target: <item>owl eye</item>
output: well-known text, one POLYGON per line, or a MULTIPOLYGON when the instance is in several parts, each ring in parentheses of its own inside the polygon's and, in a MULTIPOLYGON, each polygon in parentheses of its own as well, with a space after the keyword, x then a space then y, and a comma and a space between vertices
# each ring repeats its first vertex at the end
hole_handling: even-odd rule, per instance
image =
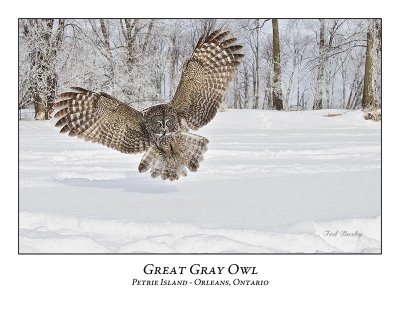
POLYGON ((160 127, 162 126, 162 123, 161 122, 157 122, 157 126, 160 127))
POLYGON ((171 122, 170 124, 170 121, 167 120, 166 123, 167 126, 170 126, 171 122))

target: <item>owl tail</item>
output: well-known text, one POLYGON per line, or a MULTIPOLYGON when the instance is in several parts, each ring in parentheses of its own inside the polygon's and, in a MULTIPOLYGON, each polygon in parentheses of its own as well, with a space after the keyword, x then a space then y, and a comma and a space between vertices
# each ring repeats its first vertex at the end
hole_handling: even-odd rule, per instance
POLYGON ((139 172, 144 172, 150 169, 150 173, 153 178, 160 176, 164 180, 177 180, 181 176, 187 176, 187 167, 191 172, 196 172, 199 167, 200 163, 203 159, 203 155, 207 150, 208 141, 206 138, 193 134, 185 132, 178 132, 173 135, 170 142, 170 147, 166 147, 167 151, 161 149, 154 145, 148 148, 139 165, 139 172))

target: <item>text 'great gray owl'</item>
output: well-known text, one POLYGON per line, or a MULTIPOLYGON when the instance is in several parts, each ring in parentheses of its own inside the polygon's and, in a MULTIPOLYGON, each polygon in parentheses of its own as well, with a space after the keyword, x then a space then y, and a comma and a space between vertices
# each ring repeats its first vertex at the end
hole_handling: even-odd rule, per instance
POLYGON ((209 35, 203 35, 199 40, 193 53, 184 66, 180 82, 172 101, 168 104, 161 104, 153 106, 142 111, 138 111, 103 92, 94 92, 78 87, 73 87, 71 92, 67 92, 60 95, 60 100, 54 104, 54 108, 58 110, 54 117, 59 118, 56 127, 62 127, 61 132, 69 132, 69 136, 77 136, 85 140, 100 143, 124 153, 136 153, 146 151, 138 167, 140 172, 150 171, 152 177, 160 176, 164 179, 175 180, 187 175, 187 167, 191 172, 196 172, 207 148, 208 139, 188 132, 190 129, 195 130, 207 124, 215 115, 221 103, 229 83, 233 78, 244 54, 240 54, 241 45, 235 45, 236 38, 227 39, 228 32, 218 30, 209 35))

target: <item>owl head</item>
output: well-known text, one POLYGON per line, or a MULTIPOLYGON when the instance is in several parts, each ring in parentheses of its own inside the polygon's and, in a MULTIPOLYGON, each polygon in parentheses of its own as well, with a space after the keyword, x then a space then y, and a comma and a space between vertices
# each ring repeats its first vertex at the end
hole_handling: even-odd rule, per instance
POLYGON ((156 105, 151 107, 144 111, 144 115, 149 131, 158 136, 163 136, 168 135, 179 130, 178 118, 174 108, 168 104, 162 104, 156 105))

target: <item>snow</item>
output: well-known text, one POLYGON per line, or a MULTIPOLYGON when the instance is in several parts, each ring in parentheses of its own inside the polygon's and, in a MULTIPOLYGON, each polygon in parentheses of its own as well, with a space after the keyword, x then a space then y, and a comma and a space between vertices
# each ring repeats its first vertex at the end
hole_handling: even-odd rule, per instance
POLYGON ((198 171, 174 182, 152 179, 148 173, 141 174, 136 170, 142 155, 125 155, 100 145, 90 143, 58 133, 53 121, 20 121, 19 184, 19 204, 20 252, 100 252, 104 253, 167 252, 257 253, 294 252, 380 252, 381 244, 381 138, 380 123, 365 120, 361 111, 330 110, 294 112, 246 110, 230 110, 219 114, 210 124, 197 132, 210 140, 209 149, 198 171), (344 230, 361 236, 340 236, 344 230), (326 231, 339 232, 336 236, 326 235, 326 231), (330 113, 338 116, 326 117, 330 113))

